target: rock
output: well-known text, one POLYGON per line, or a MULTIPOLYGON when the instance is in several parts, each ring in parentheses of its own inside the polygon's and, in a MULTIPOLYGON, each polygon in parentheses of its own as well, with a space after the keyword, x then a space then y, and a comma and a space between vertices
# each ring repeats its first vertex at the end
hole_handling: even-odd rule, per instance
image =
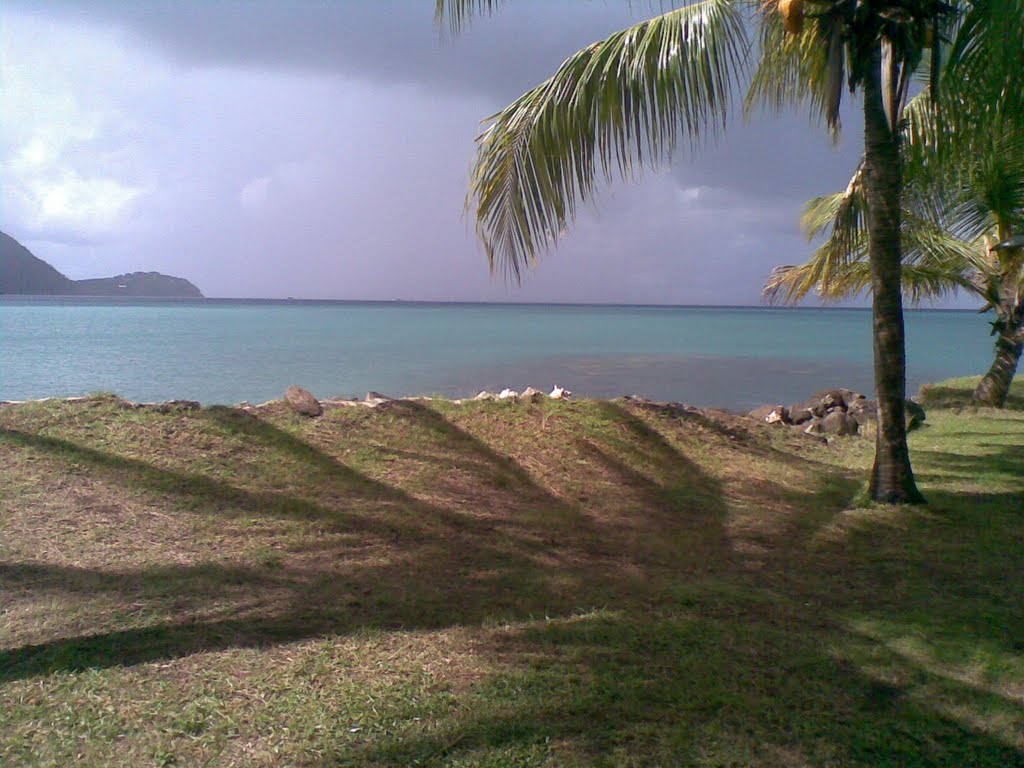
POLYGON ((201 405, 198 401, 184 400, 172 400, 154 405, 157 412, 166 414, 178 410, 196 411, 200 409, 201 405))
POLYGON ((790 407, 791 420, 794 412, 810 411, 813 416, 822 417, 835 408, 845 409, 844 391, 840 389, 829 389, 820 391, 804 402, 790 407))
POLYGON ((566 399, 571 398, 572 392, 566 389, 562 388, 556 384, 548 395, 552 399, 566 399))
MULTIPOLYGON (((862 427, 877 419, 877 402, 861 397, 850 404, 848 414, 862 427)), ((908 432, 920 427, 926 419, 926 413, 923 407, 915 401, 907 399, 905 403, 905 425, 908 432)))
POLYGON ((823 417, 820 422, 821 431, 827 434, 838 435, 840 436, 857 434, 859 426, 858 422, 846 412, 836 408, 823 417))
POLYGON ((926 413, 924 408, 917 402, 909 399, 905 401, 905 422, 907 431, 911 431, 920 427, 926 419, 926 413))
POLYGON ((787 409, 790 423, 794 425, 801 425, 811 421, 814 417, 813 411, 805 406, 805 404, 794 404, 787 409))
MULTIPOLYGON (((630 394, 628 395, 623 395, 622 399, 641 404, 653 402, 648 399, 642 396, 635 394, 630 394)), ((552 392, 552 398, 554 395, 552 392)))
POLYGON ((771 424, 778 423, 784 424, 789 423, 788 409, 780 405, 763 405, 748 412, 747 416, 760 422, 771 424))
POLYGON ((818 417, 813 417, 806 425, 806 427, 802 430, 809 435, 819 435, 823 434, 822 419, 818 417))
POLYGON ((472 399, 478 401, 495 399, 496 396, 492 393, 485 391, 481 391, 472 399))
POLYGON ((363 402, 378 404, 384 402, 391 401, 393 398, 374 391, 368 391, 363 402))
POLYGON ((508 388, 504 388, 498 395, 498 399, 504 400, 509 399, 513 400, 518 399, 519 395, 518 392, 508 388))
POLYGON ((531 386, 526 388, 521 394, 522 399, 535 403, 540 401, 543 396, 541 391, 536 389, 531 386))
POLYGON ((286 390, 284 398, 287 402, 297 413, 308 416, 313 417, 319 416, 323 413, 323 409, 319 401, 308 391, 296 385, 292 385, 286 390))
POLYGON ((813 405, 811 408, 815 415, 823 417, 830 411, 837 408, 845 410, 845 401, 843 391, 839 389, 832 389, 818 392, 812 397, 813 405))
POLYGON ((848 410, 855 402, 866 400, 866 396, 861 393, 851 390, 843 388, 837 390, 843 394, 844 404, 848 410))
POLYGON ((862 396, 849 405, 847 413, 857 421, 858 425, 862 427, 876 418, 877 408, 875 402, 868 400, 862 396))

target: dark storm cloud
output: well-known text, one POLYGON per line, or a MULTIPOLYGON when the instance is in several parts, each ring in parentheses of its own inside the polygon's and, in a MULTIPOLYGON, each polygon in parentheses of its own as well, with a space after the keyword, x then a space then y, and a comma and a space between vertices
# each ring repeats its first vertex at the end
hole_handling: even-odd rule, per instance
POLYGON ((542 79, 573 51, 669 4, 636 2, 509 2, 495 18, 481 19, 458 37, 445 36, 433 23, 433 0, 398 2, 54 2, 42 4, 8 0, 2 10, 35 21, 28 34, 54 33, 50 45, 74 47, 41 55, 35 45, 22 46, 8 57, 19 69, 25 125, 3 159, 5 171, 20 174, 23 189, 54 207, 47 216, 2 212, 4 228, 39 245, 38 252, 74 278, 147 268, 187 276, 212 296, 294 296, 306 298, 644 302, 657 303, 757 303, 761 284, 773 264, 801 261, 809 252, 797 224, 804 199, 843 188, 859 156, 860 134, 854 108, 845 107, 846 133, 838 148, 802 114, 732 119, 725 137, 632 184, 615 183, 581 211, 579 222, 518 288, 492 278, 462 208, 479 120, 542 79), (66 127, 89 124, 88 132, 66 127))
POLYGON ((482 18, 456 36, 434 23, 432 0, 345 0, 338 2, 259 0, 228 0, 184 3, 168 0, 140 0, 136 2, 87 2, 80 0, 57 0, 44 6, 13 0, 13 6, 24 12, 52 15, 78 23, 114 25, 141 37, 184 65, 194 66, 223 66, 347 75, 370 80, 415 83, 433 88, 475 92, 503 102, 546 77, 573 51, 659 9, 657 4, 638 3, 532 0, 510 3, 492 18, 482 18))

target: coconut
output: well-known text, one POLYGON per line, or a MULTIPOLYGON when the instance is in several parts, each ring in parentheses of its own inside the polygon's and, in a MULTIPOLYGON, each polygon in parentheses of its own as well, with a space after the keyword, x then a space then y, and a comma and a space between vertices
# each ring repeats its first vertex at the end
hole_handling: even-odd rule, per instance
POLYGON ((784 26, 788 33, 794 35, 799 35, 802 31, 804 19, 804 0, 779 0, 778 5, 779 12, 782 17, 784 26))
POLYGON ((935 27, 929 25, 929 26, 925 28, 924 35, 922 42, 922 49, 931 49, 935 45, 936 35, 935 27))

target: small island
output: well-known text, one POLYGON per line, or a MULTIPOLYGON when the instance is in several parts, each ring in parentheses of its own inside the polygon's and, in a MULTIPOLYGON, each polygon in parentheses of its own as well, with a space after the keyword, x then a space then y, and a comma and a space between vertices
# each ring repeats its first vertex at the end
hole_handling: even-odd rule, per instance
POLYGON ((158 272, 132 272, 111 277, 76 280, 71 280, 6 233, 0 232, 0 294, 109 297, 118 296, 160 298, 204 298, 199 288, 186 279, 162 274, 158 272))

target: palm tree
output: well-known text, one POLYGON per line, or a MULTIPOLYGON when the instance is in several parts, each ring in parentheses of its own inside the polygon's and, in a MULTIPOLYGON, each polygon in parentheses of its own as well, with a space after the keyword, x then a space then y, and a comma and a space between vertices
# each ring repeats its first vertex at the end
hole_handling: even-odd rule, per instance
MULTIPOLYGON (((746 4, 735 0, 702 0, 670 10, 598 41, 570 56, 551 77, 493 116, 478 141, 468 201, 491 266, 517 279, 542 251, 552 246, 574 217, 577 203, 594 197, 597 180, 634 179, 642 168, 669 161, 680 139, 693 147, 724 129, 735 95, 749 76, 748 62, 756 59, 746 107, 808 105, 836 132, 843 84, 862 93, 865 134, 864 175, 873 307, 875 385, 879 408, 875 461, 869 486, 874 501, 921 503, 909 459, 904 418, 905 364, 900 245, 902 172, 899 128, 914 72, 929 69, 934 83, 941 69, 939 41, 956 32, 955 63, 977 91, 1006 97, 1017 114, 1024 114, 1014 69, 991 61, 997 54, 1018 63, 1020 0, 898 0, 806 0, 775 0, 767 0, 753 20, 759 31, 756 50, 747 36, 746 4)), ((436 0, 437 15, 457 29, 476 13, 494 11, 499 0, 436 0)))
MULTIPOLYGON (((914 302, 964 290, 982 300, 982 311, 994 310, 995 360, 972 395, 978 404, 1002 408, 1024 347, 1024 131, 1010 121, 1002 121, 992 136, 986 131, 941 158, 930 152, 906 163, 907 177, 902 216, 903 293, 914 302)), ((862 210, 866 207, 859 170, 845 191, 808 201, 802 224, 810 239, 828 233, 828 238, 804 265, 777 267, 764 288, 769 299, 797 302, 813 291, 828 301, 856 295, 870 287, 862 210)), ((908 136, 908 147, 913 147, 913 136, 908 136)))

